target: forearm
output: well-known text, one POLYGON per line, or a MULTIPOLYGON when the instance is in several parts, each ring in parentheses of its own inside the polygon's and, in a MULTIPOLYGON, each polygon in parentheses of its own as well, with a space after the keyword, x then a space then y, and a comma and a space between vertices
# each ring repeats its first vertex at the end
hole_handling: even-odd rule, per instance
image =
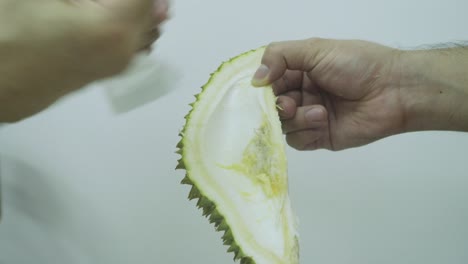
POLYGON ((403 107, 405 111, 405 126, 404 131, 439 130, 468 131, 468 48, 460 47, 455 48, 418 51, 405 51, 400 53, 398 69, 400 93, 403 107))

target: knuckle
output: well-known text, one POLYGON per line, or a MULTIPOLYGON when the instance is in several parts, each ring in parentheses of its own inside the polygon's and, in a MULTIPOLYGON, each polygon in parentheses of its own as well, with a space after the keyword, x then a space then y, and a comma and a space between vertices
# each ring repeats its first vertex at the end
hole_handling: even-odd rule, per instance
POLYGON ((271 42, 267 47, 265 53, 266 54, 270 56, 276 56, 281 53, 282 49, 282 47, 281 42, 271 42))
POLYGON ((313 38, 306 39, 306 43, 309 45, 316 45, 324 42, 325 40, 325 39, 317 37, 311 37, 313 38))

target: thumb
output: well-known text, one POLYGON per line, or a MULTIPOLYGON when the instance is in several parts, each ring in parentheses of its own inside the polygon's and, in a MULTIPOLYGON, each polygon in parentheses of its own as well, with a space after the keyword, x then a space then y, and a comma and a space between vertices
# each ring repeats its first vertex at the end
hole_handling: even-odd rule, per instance
POLYGON ((255 73, 252 81, 252 85, 257 86, 265 86, 281 78, 287 70, 297 70, 305 72, 311 71, 317 64, 320 60, 319 58, 321 54, 324 54, 325 40, 315 38, 305 40, 289 41, 272 43, 267 46, 262 58, 262 64, 255 73))

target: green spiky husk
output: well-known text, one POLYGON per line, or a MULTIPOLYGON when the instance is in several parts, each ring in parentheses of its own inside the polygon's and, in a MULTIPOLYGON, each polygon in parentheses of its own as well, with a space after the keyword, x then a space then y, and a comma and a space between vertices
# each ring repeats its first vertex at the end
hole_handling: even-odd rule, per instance
MULTIPOLYGON (((190 185, 191 187, 188 197, 189 200, 197 200, 196 204, 198 208, 202 210, 202 215, 206 217, 212 225, 213 223, 217 232, 224 232, 222 239, 224 245, 228 246, 227 252, 232 252, 234 255, 234 261, 239 260, 241 264, 256 264, 251 257, 245 255, 237 244, 228 224, 223 216, 216 208, 216 204, 202 194, 194 183, 190 179, 187 172, 185 177, 182 179, 181 184, 190 185)), ((180 159, 176 168, 185 170, 185 166, 182 159, 180 159)))
MULTIPOLYGON (((178 161, 176 168, 178 170, 185 170, 186 172, 185 177, 182 179, 181 184, 190 185, 191 189, 188 196, 188 200, 197 200, 197 207, 202 210, 202 215, 208 219, 210 223, 214 224, 216 232, 224 232, 222 236, 223 244, 228 246, 227 253, 233 252, 234 256, 233 260, 235 261, 239 260, 241 264, 257 264, 250 256, 245 255, 242 250, 236 242, 235 238, 225 218, 216 208, 216 204, 208 198, 202 194, 197 186, 190 178, 189 172, 186 169, 183 158, 184 146, 183 139, 186 127, 186 125, 179 134, 181 138, 176 147, 177 148, 176 153, 182 156, 178 161)), ((256 51, 257 50, 251 50, 234 57, 221 64, 216 71, 210 74, 210 77, 207 83, 201 87, 201 92, 195 95, 195 101, 189 104, 191 108, 187 115, 184 118, 187 122, 193 110, 196 106, 200 96, 203 92, 205 88, 213 80, 213 75, 222 70, 225 65, 240 57, 256 51)))

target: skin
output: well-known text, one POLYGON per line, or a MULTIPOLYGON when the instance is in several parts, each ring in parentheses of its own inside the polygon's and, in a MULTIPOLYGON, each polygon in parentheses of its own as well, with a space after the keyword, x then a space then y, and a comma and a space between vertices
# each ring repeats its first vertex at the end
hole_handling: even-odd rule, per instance
POLYGON ((417 51, 404 51, 365 41, 320 39, 315 38, 304 40, 279 42, 270 44, 265 51, 262 62, 252 81, 254 86, 262 86, 271 84, 278 99, 283 128, 288 144, 299 150, 314 150, 319 149, 340 150, 364 145, 389 136, 410 131, 439 130, 468 131, 468 49, 463 47, 417 51))
POLYGON ((0 0, 0 72, 0 123, 16 122, 32 115, 46 108, 60 98, 92 82, 118 74, 126 68, 135 54, 141 51, 150 49, 151 44, 159 37, 159 26, 168 16, 168 0, 21 0, 0 0))

